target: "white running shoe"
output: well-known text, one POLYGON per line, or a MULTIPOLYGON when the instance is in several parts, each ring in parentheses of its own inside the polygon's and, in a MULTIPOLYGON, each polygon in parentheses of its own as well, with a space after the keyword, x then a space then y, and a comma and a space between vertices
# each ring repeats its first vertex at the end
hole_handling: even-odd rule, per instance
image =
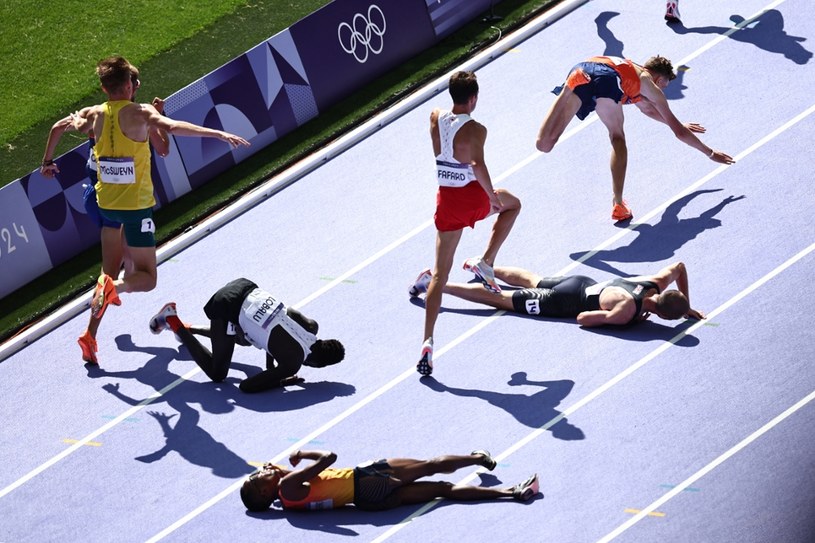
POLYGON ((464 270, 472 272, 482 283, 487 290, 496 294, 501 292, 501 287, 495 282, 493 267, 484 262, 480 257, 474 257, 465 260, 463 267, 464 270))
POLYGON ((680 13, 678 7, 678 0, 676 1, 667 1, 666 7, 665 20, 669 23, 681 23, 680 13))
POLYGON ((523 482, 516 485, 513 489, 513 498, 519 501, 525 502, 530 500, 539 493, 539 484, 538 475, 534 474, 523 482))
POLYGON ((408 290, 410 297, 417 297, 421 294, 426 293, 430 282, 432 278, 432 273, 429 268, 424 270, 419 274, 414 283, 410 286, 408 290))
POLYGON ((432 357, 433 353, 433 343, 432 338, 428 338, 422 345, 421 357, 419 362, 417 364, 417 372, 424 376, 431 376, 433 369, 432 357))
POLYGON ((167 323, 166 318, 170 316, 177 316, 176 307, 176 303, 171 302, 164 305, 159 312, 150 319, 149 324, 150 331, 154 334, 158 334, 164 330, 171 329, 167 323))

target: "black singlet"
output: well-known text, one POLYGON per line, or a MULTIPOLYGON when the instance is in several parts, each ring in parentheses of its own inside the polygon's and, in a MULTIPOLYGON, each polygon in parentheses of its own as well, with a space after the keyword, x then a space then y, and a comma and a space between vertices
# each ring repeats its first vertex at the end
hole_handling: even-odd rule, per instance
POLYGON ((623 289, 631 295, 636 305, 636 310, 633 318, 626 324, 631 324, 639 319, 642 309, 642 303, 646 293, 653 289, 659 293, 661 292, 657 284, 652 281, 639 281, 637 282, 625 279, 619 278, 611 281, 603 287, 605 288, 612 287, 618 287, 623 289))

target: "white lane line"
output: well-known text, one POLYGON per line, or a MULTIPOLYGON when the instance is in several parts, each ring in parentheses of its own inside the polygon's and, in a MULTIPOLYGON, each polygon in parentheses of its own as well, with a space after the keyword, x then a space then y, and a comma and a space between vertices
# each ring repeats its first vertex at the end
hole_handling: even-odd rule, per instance
MULTIPOLYGON (((337 155, 376 131, 369 127, 374 126, 381 128, 402 114, 402 110, 411 109, 434 94, 447 88, 448 75, 442 77, 421 89, 392 108, 382 113, 327 148, 326 152, 293 167, 294 173, 286 172, 264 184, 236 202, 223 212, 219 213, 195 227, 193 232, 183 235, 164 246, 159 252, 159 261, 163 262, 235 217, 248 210, 277 191, 308 173, 333 156, 337 155)), ((462 68, 474 70, 498 56, 503 48, 520 41, 589 0, 570 0, 543 14, 527 26, 512 34, 467 62, 462 68)), ((19 486, 74 452, 83 444, 115 426, 130 415, 156 400, 180 384, 201 372, 199 368, 195 369, 100 428, 5 488, 0 493, 1 498, 19 486)), ((77 299, 63 307, 18 337, 13 338, 0 346, 0 362, 88 307, 88 299, 77 299)), ((331 281, 292 307, 300 308, 324 294, 433 225, 431 218, 331 281)), ((541 153, 534 153, 502 173, 493 183, 499 183, 537 158, 541 153)), ((587 122, 564 134, 563 140, 568 139, 582 130, 587 122)), ((412 373, 407 372, 383 388, 390 388, 412 373)), ((451 344, 435 352, 435 359, 451 348, 451 344)))
MULTIPOLYGON (((157 393, 152 395, 62 452, 0 491, 0 499, 46 469, 77 450, 87 442, 92 440, 159 398, 183 382, 190 379, 202 371, 195 368, 157 393)), ((381 258, 431 225, 433 220, 429 220, 338 277, 294 306, 301 307, 323 294, 357 272, 381 258)), ((436 352, 434 358, 438 358, 465 339, 492 322, 505 312, 498 311, 464 334, 436 352)), ((813 112, 815 105, 740 154, 735 158, 742 158, 813 112)), ((580 259, 568 265, 557 275, 564 275, 593 254, 621 238, 637 225, 632 224, 580 259)), ((363 405, 368 403, 412 374, 416 370, 412 368, 361 401, 363 405)), ((534 153, 499 176, 496 183, 500 182, 541 156, 541 153, 534 153)), ((561 141, 568 139, 581 131, 597 119, 596 114, 592 114, 588 119, 565 133, 561 141)), ((722 36, 728 36, 753 20, 772 7, 776 6, 786 0, 776 0, 763 10, 722 36)), ((725 170, 727 166, 722 165, 690 187, 695 188, 703 184, 725 170)), ((315 437, 310 437, 303 442, 299 442, 276 457, 278 461, 315 437)), ((240 486, 236 485, 227 489, 207 503, 209 507, 240 486)), ((176 529, 181 525, 178 521, 172 530, 167 529, 150 540, 157 540, 176 529)), ((650 218, 670 203, 670 201, 650 212, 645 218, 650 218)), ((699 55, 693 54, 681 60, 680 65, 699 55)), ((199 507, 196 514, 184 518, 188 520, 204 510, 199 507)), ((336 417, 334 424, 346 417, 336 417)), ((723 37, 713 39, 718 43, 723 37)), ((12 353, 4 353, 4 358, 12 353)), ((30 340, 23 340, 24 345, 30 340)), ((355 412, 353 407, 348 411, 355 412)), ((692 190, 688 189, 682 195, 692 190)), ((329 429, 326 427, 319 432, 329 429)), ((308 436, 315 436, 314 432, 308 436)))
MULTIPOLYGON (((272 177, 221 211, 209 217, 160 247, 157 252, 157 262, 161 264, 276 193, 295 182, 391 123, 437 94, 447 90, 451 70, 360 125, 279 174, 272 177)), ((564 0, 521 28, 501 39, 456 68, 462 70, 477 70, 500 56, 513 47, 590 0, 564 0)), ((0 345, 0 362, 32 343, 89 308, 92 291, 88 291, 85 295, 66 304, 20 333, 0 345)))
MULTIPOLYGON (((655 349, 647 355, 563 411, 557 416, 536 429, 495 457, 499 463, 544 433, 550 428, 600 396, 684 338, 760 287, 815 250, 815 242, 786 261, 709 313, 706 321, 699 321, 655 349)), ((671 498, 692 484, 698 479, 763 433, 809 401, 815 393, 813 393, 753 434, 733 449, 673 489, 660 499, 638 513, 614 532, 614 537, 658 508, 671 498)), ((411 522, 436 506, 444 500, 438 499, 428 503, 372 541, 380 543, 407 526, 411 522)), ((484 469, 478 469, 457 483, 468 484, 484 469)), ((602 539, 604 543, 610 539, 602 539)))
MULTIPOLYGON (((277 455, 269 461, 276 463, 287 458, 290 453, 300 448, 349 416, 360 408, 414 374, 416 370, 412 367, 402 374, 327 423, 277 455)), ((238 481, 227 488, 151 538, 149 542, 159 541, 241 487, 243 481, 238 481)), ((758 141, 737 156, 741 159, 745 157, 802 120, 815 111, 815 104, 808 109, 758 141)), ((448 351, 490 324, 506 312, 497 310, 493 315, 482 320, 475 326, 434 353, 434 359, 437 360, 448 351)), ((572 411, 564 411, 559 418, 554 419, 500 455, 496 459, 502 460, 555 424, 572 411)), ((678 195, 674 199, 702 185, 720 173, 726 170, 727 166, 722 165, 678 195)), ((676 341, 705 322, 701 321, 656 350, 652 355, 656 356, 672 345, 676 341)), ((432 507, 437 502, 431 502, 403 522, 407 522, 432 507)), ((574 262, 553 275, 565 275, 580 262, 574 262)), ((610 239, 616 240, 632 230, 632 225, 610 239)), ((666 203, 645 216, 650 218, 669 204, 666 203)), ((334 280, 333 285, 338 284, 351 274, 346 273, 334 280)), ((652 358, 646 358, 636 364, 632 372, 640 366, 646 363, 652 358)), ((382 256, 393 248, 393 243, 377 255, 382 256)), ((419 232, 418 228, 402 239, 406 240, 419 232)), ((715 310, 708 315, 707 323, 717 314, 715 310)), ((464 481, 465 482, 476 476, 477 471, 464 481)), ((584 404, 576 404, 573 409, 578 408, 584 404)), ((401 523, 391 529, 398 530, 401 523)), ((601 247, 607 246, 611 242, 605 242, 601 247)))
MULTIPOLYGON (((602 250, 616 242, 638 226, 641 222, 646 222, 660 213, 675 201, 698 189, 716 176, 732 166, 721 165, 679 193, 670 198, 649 212, 637 222, 632 224, 593 249, 565 268, 565 272, 570 271, 602 250)), ((804 119, 815 112, 815 103, 808 108, 771 132, 735 156, 733 160, 740 161, 804 119)))
MULTIPOLYGON (((243 482, 238 481, 148 540, 148 543, 159 541, 240 488, 243 482)), ((351 408, 308 436, 277 455, 270 461, 276 463, 338 423, 357 410, 356 405, 351 408)), ((686 64, 691 60, 751 22, 767 10, 780 4, 785 0, 775 0, 760 12, 710 42, 700 50, 680 60, 678 64, 686 64)), ((735 157, 740 160, 810 114, 815 110, 815 106, 801 114, 735 157)), ((434 358, 438 359, 443 354, 477 331, 482 329, 502 315, 504 311, 498 311, 435 353, 434 358)), ((365 265, 370 264, 430 226, 433 221, 428 221, 415 229, 367 260, 365 265)), ((362 401, 365 405, 405 379, 414 374, 415 368, 411 368, 384 386, 362 401)), ((596 250, 569 265, 556 275, 564 275, 600 249, 609 245, 634 229, 635 225, 629 227, 610 239, 596 250)), ((505 172, 497 179, 496 183, 521 169, 540 157, 541 153, 534 153, 505 172)), ((599 118, 593 113, 589 118, 565 133, 561 140, 565 140, 580 132, 599 118)), ((363 265, 358 265, 322 288, 320 294, 332 288, 363 268, 363 265)), ((722 165, 701 179, 681 194, 685 194, 708 181, 726 169, 727 165, 722 165)), ((545 430, 543 427, 497 457, 503 459, 545 430)), ((401 528, 403 524, 424 511, 433 507, 437 501, 428 504, 406 520, 392 528, 393 534, 401 528)), ((648 213, 645 218, 651 218, 667 206, 669 202, 648 213)), ((305 304, 320 295, 315 293, 304 301, 305 304)), ((665 349, 673 344, 674 339, 665 344, 665 349)), ((558 419, 550 422, 547 428, 556 423, 558 419)), ((464 481, 475 477, 476 471, 464 481)), ((389 536, 374 540, 379 541, 389 536)))
POLYGON ((815 398, 815 391, 813 391, 740 442, 695 473, 677 486, 610 533, 598 541, 598 543, 606 543, 613 540, 642 519, 646 515, 667 502, 685 489, 720 465, 787 418, 806 405, 815 398))
POLYGON ((97 437, 120 423, 139 411, 143 407, 151 403, 176 386, 200 372, 200 369, 196 368, 165 387, 110 421, 96 430, 72 444, 72 445, 14 482, 1 490, 0 491, 0 498, 2 498, 31 479, 93 440, 97 437))

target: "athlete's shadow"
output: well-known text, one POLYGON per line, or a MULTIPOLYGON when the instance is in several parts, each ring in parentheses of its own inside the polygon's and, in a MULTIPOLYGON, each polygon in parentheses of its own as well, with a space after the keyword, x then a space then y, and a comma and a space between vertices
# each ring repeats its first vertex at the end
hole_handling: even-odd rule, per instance
MULTIPOLYGON (((606 11, 599 14, 595 19, 598 35, 603 41, 605 45, 603 55, 610 56, 625 57, 624 52, 624 43, 618 39, 608 26, 610 20, 619 15, 620 12, 606 11)), ((690 68, 684 65, 676 68, 676 77, 663 92, 667 100, 678 100, 685 97, 683 91, 688 88, 684 83, 685 72, 690 68)))
MULTIPOLYGON (((209 468, 214 475, 227 478, 236 478, 252 472, 253 468, 242 458, 199 426, 200 412, 190 404, 199 403, 204 411, 216 414, 226 413, 234 410, 234 404, 203 383, 183 380, 171 390, 165 392, 150 405, 162 402, 176 412, 168 414, 153 409, 146 412, 159 423, 166 441, 162 447, 150 453, 138 456, 136 460, 149 463, 159 460, 173 450, 190 463, 209 468), (174 426, 169 423, 177 414, 178 418, 174 426)), ((153 356, 143 366, 133 370, 112 372, 99 368, 91 377, 116 377, 126 379, 135 379, 157 391, 161 391, 182 378, 169 370, 169 364, 174 360, 192 360, 186 350, 178 350, 162 347, 139 347, 134 344, 130 335, 120 335, 115 339, 119 350, 127 352, 142 352, 153 356)), ((106 383, 102 388, 128 405, 136 406, 146 401, 129 397, 121 391, 119 383, 106 383)))
MULTIPOLYGON (((494 315, 498 310, 494 308, 454 308, 441 306, 440 309, 440 313, 447 313, 460 314, 483 317, 488 317, 494 315)), ((425 307, 424 299, 417 297, 411 297, 410 302, 415 306, 423 308, 425 307)), ((478 282, 478 280, 474 279, 467 282, 470 283, 478 282)), ((444 295, 443 299, 449 295, 444 295)))
POLYGON ((609 262, 632 263, 657 262, 673 258, 678 250, 685 244, 707 230, 720 227, 723 223, 715 217, 726 206, 746 196, 728 196, 716 205, 703 212, 698 217, 679 218, 679 212, 695 198, 703 194, 721 191, 721 188, 695 191, 671 203, 666 209, 658 223, 652 225, 643 223, 636 226, 634 230, 637 234, 630 244, 609 250, 575 252, 570 255, 572 259, 597 269, 622 277, 638 275, 637 273, 629 273, 609 264, 609 262))
MULTIPOLYGON (((662 343, 673 340, 697 322, 693 319, 682 320, 677 326, 669 326, 648 320, 630 325, 619 326, 587 327, 583 330, 599 335, 619 338, 627 341, 646 342, 657 341, 662 343)), ((697 337, 686 334, 674 341, 674 345, 681 347, 694 347, 699 345, 700 341, 697 337)))
POLYGON ((323 532, 337 535, 350 536, 360 536, 358 532, 351 527, 355 526, 370 526, 383 527, 395 525, 419 509, 419 506, 406 506, 384 511, 372 512, 361 510, 351 506, 335 509, 316 511, 283 510, 277 501, 272 509, 262 512, 246 512, 246 515, 257 519, 277 522, 286 521, 292 526, 298 529, 323 532))
POLYGON ((556 408, 568 395, 575 384, 572 380, 532 381, 527 378, 526 372, 519 372, 512 375, 508 382, 509 386, 533 386, 541 389, 529 394, 512 394, 474 389, 467 389, 448 386, 431 377, 421 379, 421 383, 434 391, 450 393, 458 396, 478 398, 504 410, 513 416, 518 422, 532 428, 540 428, 547 425, 546 429, 552 433, 553 437, 564 440, 582 440, 585 436, 581 430, 568 422, 556 408))
MULTIPOLYGON (((764 12, 742 28, 729 35, 730 39, 741 42, 748 43, 768 52, 781 54, 786 58, 800 65, 807 64, 814 54, 800 44, 808 38, 791 36, 784 31, 784 19, 782 13, 774 8, 764 12)), ((730 28, 716 26, 694 27, 686 27, 680 23, 669 25, 677 34, 695 33, 700 34, 713 34, 720 35, 730 30, 730 28)), ((730 17, 731 21, 738 25, 745 21, 744 17, 735 14, 730 17)))
MULTIPOLYGON (((300 391, 290 394, 281 393, 277 397, 287 396, 284 402, 270 401, 266 393, 252 395, 241 392, 236 385, 237 379, 230 378, 221 383, 186 381, 168 369, 173 360, 193 360, 185 347, 179 346, 178 350, 164 347, 141 347, 134 344, 130 335, 120 335, 116 339, 119 350, 127 352, 143 352, 153 356, 142 366, 130 371, 109 372, 100 368, 88 373, 92 377, 116 377, 136 380, 160 392, 173 383, 175 387, 161 394, 151 405, 164 403, 180 416, 173 427, 170 423, 176 414, 166 414, 154 409, 147 412, 159 422, 165 438, 165 446, 153 452, 136 458, 142 462, 153 462, 163 458, 169 451, 174 450, 191 463, 210 468, 213 474, 223 477, 233 478, 252 473, 253 469, 247 462, 198 426, 201 414, 192 405, 198 403, 205 412, 216 414, 232 412, 236 406, 262 412, 268 412, 300 408, 354 392, 354 387, 340 383, 313 383, 301 385, 300 391)), ((129 405, 138 405, 145 401, 127 396, 121 391, 119 383, 107 383, 102 388, 129 405)), ((237 364, 243 369, 255 367, 237 364)))
MULTIPOLYGON (((298 410, 307 407, 332 400, 338 397, 344 397, 354 395, 357 389, 351 384, 323 380, 319 381, 305 381, 298 384, 257 393, 248 394, 241 392, 238 387, 240 379, 233 377, 229 377, 221 384, 231 388, 230 397, 236 406, 263 413, 298 410)), ((261 368, 246 364, 233 362, 230 369, 244 372, 247 377, 259 372, 261 368)))

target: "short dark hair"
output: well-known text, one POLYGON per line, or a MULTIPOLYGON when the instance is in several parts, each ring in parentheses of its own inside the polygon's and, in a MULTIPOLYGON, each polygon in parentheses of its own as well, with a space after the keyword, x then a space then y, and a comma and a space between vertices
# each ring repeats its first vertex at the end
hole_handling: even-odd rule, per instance
POLYGON ((344 359, 345 351, 344 347, 341 342, 335 339, 323 340, 318 340, 311 346, 311 350, 306 359, 311 367, 323 367, 336 364, 344 359))
POLYGON ((453 100, 454 104, 464 104, 472 97, 478 94, 479 89, 476 74, 471 71, 458 71, 452 75, 449 81, 449 92, 453 100))
POLYGON ((272 498, 264 497, 252 481, 252 476, 251 476, 245 480, 241 488, 240 495, 243 503, 248 510, 254 512, 261 512, 270 508, 274 499, 272 498))
POLYGON ((656 305, 661 316, 667 319, 672 320, 678 319, 686 315, 690 309, 689 302, 686 296, 677 290, 667 290, 659 295, 656 305))
POLYGON ((671 61, 666 58, 659 55, 657 55, 648 59, 645 64, 644 67, 650 71, 668 78, 670 81, 676 78, 671 61))
POLYGON ((131 78, 135 68, 124 58, 120 56, 112 56, 102 60, 97 64, 96 73, 99 78, 102 85, 109 93, 117 93, 123 91, 128 82, 132 82, 131 78))

